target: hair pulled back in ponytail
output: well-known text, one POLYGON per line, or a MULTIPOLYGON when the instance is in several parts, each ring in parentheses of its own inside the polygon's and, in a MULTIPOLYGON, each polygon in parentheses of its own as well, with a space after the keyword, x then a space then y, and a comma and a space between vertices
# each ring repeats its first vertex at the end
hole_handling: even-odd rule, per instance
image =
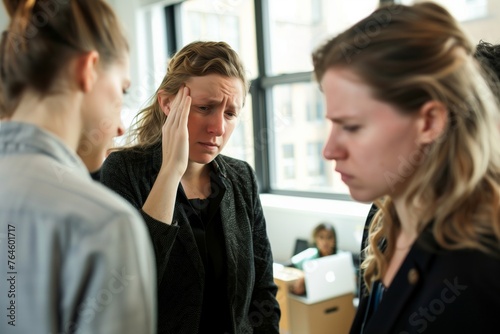
POLYGON ((31 89, 43 96, 52 92, 62 72, 74 57, 92 51, 98 51, 101 66, 105 66, 123 57, 128 51, 128 42, 112 9, 102 0, 2 0, 11 20, 7 30, 3 32, 0 44, 0 118, 10 116, 18 105, 20 97, 27 88, 31 89))

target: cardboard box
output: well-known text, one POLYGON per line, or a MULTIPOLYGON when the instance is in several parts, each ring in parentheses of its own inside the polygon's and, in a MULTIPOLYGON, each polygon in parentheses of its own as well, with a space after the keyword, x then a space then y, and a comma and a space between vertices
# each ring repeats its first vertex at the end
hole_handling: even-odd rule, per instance
POLYGON ((355 314, 355 308, 353 302, 354 298, 354 294, 351 293, 316 303, 308 303, 306 298, 295 296, 289 293, 288 304, 288 312, 290 329, 292 334, 348 334, 355 314))

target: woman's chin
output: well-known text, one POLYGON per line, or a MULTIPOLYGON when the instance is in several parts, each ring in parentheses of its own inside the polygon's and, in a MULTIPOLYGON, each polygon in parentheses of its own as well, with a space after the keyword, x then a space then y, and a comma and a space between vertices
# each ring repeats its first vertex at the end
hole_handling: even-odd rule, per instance
POLYGON ((217 155, 213 155, 205 154, 204 155, 192 156, 190 156, 190 161, 193 162, 204 165, 211 163, 214 160, 217 155))
POLYGON ((100 163, 96 162, 92 163, 86 163, 84 162, 89 172, 92 173, 96 172, 101 168, 102 164, 102 162, 100 163))
POLYGON ((92 155, 80 156, 84 164, 89 172, 92 173, 97 171, 101 168, 102 164, 103 163, 106 156, 106 152, 104 151, 97 155, 92 155))

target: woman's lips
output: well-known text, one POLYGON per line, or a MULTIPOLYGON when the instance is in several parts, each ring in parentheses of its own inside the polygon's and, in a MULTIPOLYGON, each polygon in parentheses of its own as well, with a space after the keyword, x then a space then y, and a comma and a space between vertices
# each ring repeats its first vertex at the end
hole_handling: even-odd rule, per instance
POLYGON ((205 148, 209 150, 217 150, 219 146, 217 144, 209 142, 200 142, 199 144, 205 148))

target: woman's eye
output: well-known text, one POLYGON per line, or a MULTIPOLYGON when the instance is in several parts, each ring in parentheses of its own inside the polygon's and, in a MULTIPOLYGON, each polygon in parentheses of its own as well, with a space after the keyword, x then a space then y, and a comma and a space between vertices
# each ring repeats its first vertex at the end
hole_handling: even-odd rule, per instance
POLYGON ((348 132, 353 132, 357 131, 360 127, 359 125, 345 125, 344 124, 343 129, 348 132))
POLYGON ((199 106, 198 109, 202 111, 208 111, 211 109, 207 106, 199 106))

